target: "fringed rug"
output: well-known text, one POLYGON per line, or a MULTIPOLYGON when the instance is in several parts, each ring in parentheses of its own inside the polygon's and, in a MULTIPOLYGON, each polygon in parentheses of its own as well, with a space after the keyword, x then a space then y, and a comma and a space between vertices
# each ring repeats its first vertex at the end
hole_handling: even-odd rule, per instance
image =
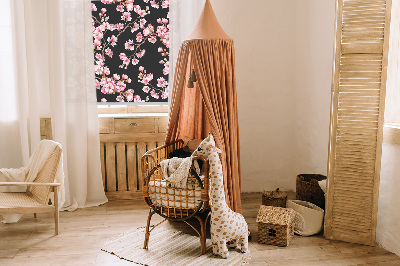
POLYGON ((122 259, 136 263, 150 266, 157 265, 244 265, 249 258, 249 253, 244 254, 234 250, 230 250, 230 254, 228 260, 212 255, 211 240, 207 238, 207 251, 205 255, 201 255, 199 237, 189 235, 179 231, 161 227, 157 227, 150 234, 149 246, 148 250, 143 249, 143 245, 145 233, 145 228, 133 229, 121 235, 114 240, 106 242, 102 250, 115 255, 122 259))

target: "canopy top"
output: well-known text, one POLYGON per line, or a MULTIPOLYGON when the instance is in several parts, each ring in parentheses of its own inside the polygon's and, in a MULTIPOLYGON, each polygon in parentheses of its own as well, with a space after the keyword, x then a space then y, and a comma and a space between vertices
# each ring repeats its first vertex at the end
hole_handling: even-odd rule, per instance
POLYGON ((188 39, 231 39, 224 31, 220 25, 216 17, 211 5, 210 0, 206 0, 202 11, 194 29, 190 35, 188 39))

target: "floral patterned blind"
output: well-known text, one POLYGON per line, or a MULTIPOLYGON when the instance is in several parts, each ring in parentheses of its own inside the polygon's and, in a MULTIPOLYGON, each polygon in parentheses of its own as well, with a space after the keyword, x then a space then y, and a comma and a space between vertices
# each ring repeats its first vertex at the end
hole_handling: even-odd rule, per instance
POLYGON ((94 56, 97 96, 97 102, 168 102, 169 50, 169 0, 102 0, 100 1, 91 1, 93 34, 94 56))

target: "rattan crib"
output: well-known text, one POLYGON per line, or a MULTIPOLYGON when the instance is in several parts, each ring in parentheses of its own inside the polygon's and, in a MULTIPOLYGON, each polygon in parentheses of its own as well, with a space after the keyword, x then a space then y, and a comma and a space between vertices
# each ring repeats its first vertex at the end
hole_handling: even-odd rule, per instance
POLYGON ((168 159, 170 153, 183 147, 183 140, 178 140, 169 144, 150 150, 143 155, 141 160, 142 178, 142 188, 144 200, 150 206, 150 210, 147 222, 144 248, 147 249, 149 240, 150 232, 157 226, 166 220, 179 221, 183 221, 196 231, 200 237, 201 249, 203 255, 206 251, 206 224, 210 216, 209 207, 209 195, 208 191, 209 185, 209 180, 208 163, 203 157, 197 156, 192 158, 192 160, 201 160, 203 163, 202 168, 203 178, 196 174, 193 168, 193 162, 186 186, 187 187, 179 188, 175 187, 174 184, 163 179, 163 175, 161 171, 160 162, 165 159, 168 159), (156 213, 165 218, 164 220, 150 229, 151 216, 156 213), (200 225, 200 233, 188 220, 192 218, 198 219, 200 225))

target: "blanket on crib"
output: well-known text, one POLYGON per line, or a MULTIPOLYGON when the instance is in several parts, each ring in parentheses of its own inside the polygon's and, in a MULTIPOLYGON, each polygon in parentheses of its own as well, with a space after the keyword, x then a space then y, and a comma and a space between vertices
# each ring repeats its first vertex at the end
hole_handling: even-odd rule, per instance
MULTIPOLYGON (((187 180, 192 163, 192 157, 181 158, 174 157, 170 159, 166 159, 160 162, 161 169, 165 180, 166 180, 175 184, 175 187, 186 187, 187 180)), ((193 162, 196 173, 200 175, 200 170, 196 159, 193 162)))

